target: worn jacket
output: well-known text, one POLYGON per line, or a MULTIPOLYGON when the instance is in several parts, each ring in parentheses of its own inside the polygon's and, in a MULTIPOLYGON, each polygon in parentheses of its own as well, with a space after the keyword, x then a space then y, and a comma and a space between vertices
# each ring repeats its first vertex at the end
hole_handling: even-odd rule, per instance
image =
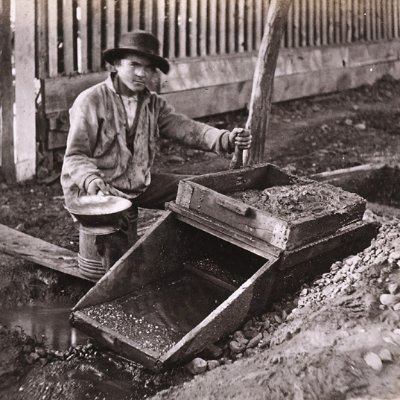
POLYGON ((87 186, 97 176, 133 198, 146 190, 151 180, 151 169, 157 149, 157 142, 160 137, 173 138, 192 147, 221 154, 229 151, 229 131, 223 131, 193 120, 176 112, 172 106, 155 93, 147 90, 141 95, 137 112, 137 125, 132 148, 128 148, 126 120, 123 104, 113 84, 113 73, 106 80, 84 91, 78 96, 70 110, 70 128, 61 176, 61 181, 67 206, 75 197, 86 193, 87 186))

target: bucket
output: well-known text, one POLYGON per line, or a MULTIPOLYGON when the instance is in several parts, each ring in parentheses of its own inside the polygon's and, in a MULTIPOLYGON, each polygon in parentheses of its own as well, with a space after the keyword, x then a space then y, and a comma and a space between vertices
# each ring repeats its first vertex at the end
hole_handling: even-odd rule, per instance
POLYGON ((80 271, 85 277, 97 280, 101 278, 105 274, 106 270, 103 265, 102 258, 97 250, 96 244, 96 240, 97 234, 91 233, 89 232, 81 226, 79 230, 79 245, 78 262, 78 266, 80 271))

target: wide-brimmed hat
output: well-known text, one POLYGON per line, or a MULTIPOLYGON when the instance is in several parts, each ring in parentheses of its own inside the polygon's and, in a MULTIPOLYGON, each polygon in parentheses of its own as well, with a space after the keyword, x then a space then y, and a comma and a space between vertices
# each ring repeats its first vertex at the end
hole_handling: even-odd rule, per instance
POLYGON ((152 61, 155 67, 159 68, 166 75, 169 71, 169 62, 164 58, 160 56, 160 41, 152 33, 141 30, 135 30, 121 35, 118 46, 110 49, 106 49, 103 53, 105 61, 113 65, 115 60, 123 58, 130 54, 135 54, 146 57, 152 61))

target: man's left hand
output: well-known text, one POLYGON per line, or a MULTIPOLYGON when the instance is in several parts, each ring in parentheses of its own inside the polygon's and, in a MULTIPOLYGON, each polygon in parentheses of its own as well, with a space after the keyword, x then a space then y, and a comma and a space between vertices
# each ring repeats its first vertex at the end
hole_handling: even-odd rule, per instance
POLYGON ((234 128, 229 134, 229 139, 230 147, 233 148, 237 147, 242 150, 251 148, 252 136, 250 132, 250 131, 243 128, 234 128))

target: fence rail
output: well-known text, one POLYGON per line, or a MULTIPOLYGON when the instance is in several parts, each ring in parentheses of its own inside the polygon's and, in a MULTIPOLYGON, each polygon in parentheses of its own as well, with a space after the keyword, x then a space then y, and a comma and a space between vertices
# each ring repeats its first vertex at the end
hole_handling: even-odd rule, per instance
MULTIPOLYGON (((101 54, 104 49, 114 46, 123 32, 135 29, 144 29, 152 31, 160 39, 164 56, 170 59, 181 59, 231 54, 256 51, 260 44, 270 0, 36 0, 36 40, 37 44, 36 73, 37 78, 45 78, 78 73, 96 72, 105 69, 101 54)), ((387 40, 400 37, 400 0, 293 0, 282 44, 284 48, 311 47, 367 41, 387 40)))

